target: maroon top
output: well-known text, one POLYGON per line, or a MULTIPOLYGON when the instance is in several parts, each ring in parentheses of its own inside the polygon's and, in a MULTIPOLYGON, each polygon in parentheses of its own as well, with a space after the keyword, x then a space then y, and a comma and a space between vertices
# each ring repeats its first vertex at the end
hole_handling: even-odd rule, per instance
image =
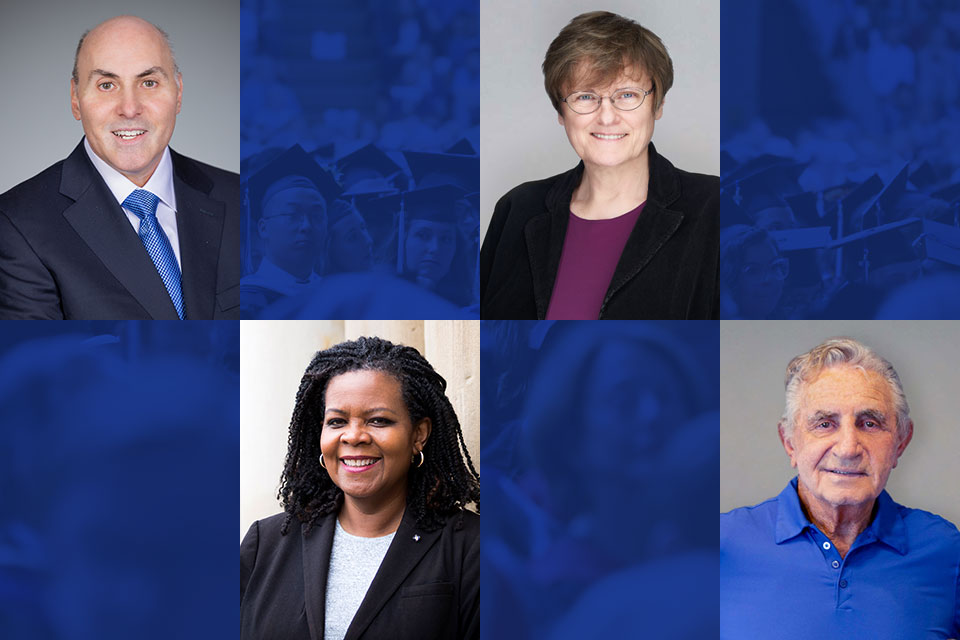
POLYGON ((578 217, 571 212, 556 278, 546 317, 547 319, 586 320, 598 320, 602 303, 627 240, 646 202, 629 212, 611 219, 589 220, 578 217))

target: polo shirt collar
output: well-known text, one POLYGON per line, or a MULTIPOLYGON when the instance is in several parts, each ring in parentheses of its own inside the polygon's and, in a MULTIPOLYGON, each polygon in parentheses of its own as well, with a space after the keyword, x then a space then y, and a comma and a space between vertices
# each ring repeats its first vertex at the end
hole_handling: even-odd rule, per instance
MULTIPOLYGON (((889 546, 902 555, 906 554, 908 549, 906 526, 901 517, 898 506, 884 489, 877 499, 876 515, 870 525, 858 536, 855 546, 875 541, 881 542, 889 546)), ((798 477, 794 477, 777 498, 778 509, 775 530, 775 543, 780 544, 799 535, 813 525, 804 513, 800 503, 797 489, 798 477)))

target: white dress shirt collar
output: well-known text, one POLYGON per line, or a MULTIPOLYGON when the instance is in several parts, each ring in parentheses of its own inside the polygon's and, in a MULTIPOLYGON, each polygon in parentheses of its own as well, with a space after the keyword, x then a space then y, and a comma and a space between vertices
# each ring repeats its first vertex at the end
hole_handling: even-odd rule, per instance
MULTIPOLYGON (((156 195, 172 211, 176 212, 176 199, 173 181, 173 170, 169 147, 166 147, 159 163, 149 180, 142 188, 156 195)), ((90 146, 88 141, 84 136, 84 146, 88 156, 114 196, 121 205, 131 193, 139 187, 118 171, 112 167, 97 155, 90 146)))

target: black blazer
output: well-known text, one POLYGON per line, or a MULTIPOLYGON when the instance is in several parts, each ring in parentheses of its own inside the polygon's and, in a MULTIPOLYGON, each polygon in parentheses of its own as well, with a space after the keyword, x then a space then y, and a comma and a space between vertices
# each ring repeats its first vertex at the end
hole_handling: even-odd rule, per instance
MULTIPOLYGON (((0 196, 0 319, 179 319, 176 310, 151 259, 107 185, 91 163, 81 142, 69 157, 0 196)), ((186 319, 239 319, 239 287, 241 264, 241 195, 238 175, 194 161, 171 150, 178 211, 176 215, 182 268, 182 288, 186 319)))
MULTIPOLYGON (((657 153, 652 143, 648 146, 650 173, 647 202, 625 246, 601 307, 600 319, 716 319, 719 313, 718 271, 719 265, 719 177, 681 171, 657 153)), ((556 278, 568 223, 572 195, 582 179, 584 167, 582 161, 575 169, 548 179, 522 184, 505 195, 497 204, 480 252, 481 317, 485 319, 545 319, 556 278)))
MULTIPOLYGON (((418 528, 408 509, 379 569, 346 634, 346 640, 372 639, 413 640, 479 638, 479 516, 470 512, 464 514, 463 529, 455 530, 457 515, 450 518, 442 529, 428 533, 418 528)), ((285 513, 253 523, 241 544, 241 640, 322 640, 324 631, 326 581, 337 514, 329 514, 308 534, 293 521, 286 537, 279 534, 285 513)))

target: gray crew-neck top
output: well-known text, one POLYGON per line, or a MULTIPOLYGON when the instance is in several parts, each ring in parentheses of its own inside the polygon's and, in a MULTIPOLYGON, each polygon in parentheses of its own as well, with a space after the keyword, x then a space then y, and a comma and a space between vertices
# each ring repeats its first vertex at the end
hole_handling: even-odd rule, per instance
POLYGON ((325 640, 342 640, 384 558, 396 532, 380 537, 370 538, 351 535, 344 530, 337 518, 329 564, 325 601, 325 617, 324 636, 325 640))

